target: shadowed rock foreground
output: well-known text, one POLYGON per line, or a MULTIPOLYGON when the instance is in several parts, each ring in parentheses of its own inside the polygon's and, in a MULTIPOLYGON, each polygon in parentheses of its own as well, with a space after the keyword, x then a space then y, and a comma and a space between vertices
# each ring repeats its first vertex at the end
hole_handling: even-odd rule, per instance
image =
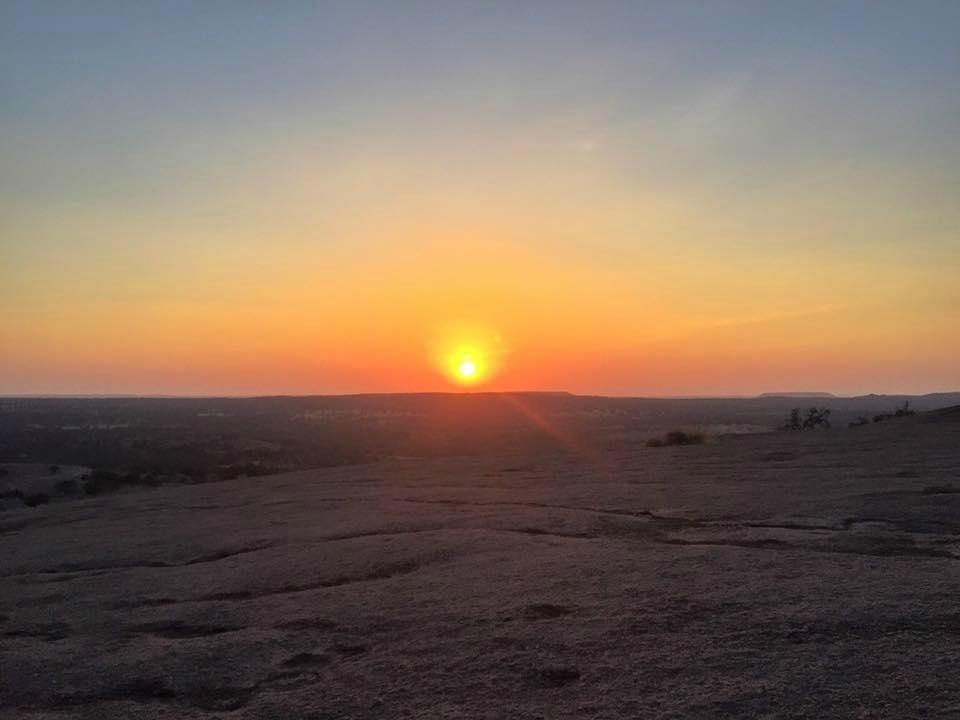
POLYGON ((1 716, 27 718, 610 718, 843 717, 928 718, 960 715, 960 425, 949 412, 849 430, 725 437, 714 444, 580 456, 576 452, 475 458, 399 460, 197 485, 163 487, 6 512, 0 516, 1 716))

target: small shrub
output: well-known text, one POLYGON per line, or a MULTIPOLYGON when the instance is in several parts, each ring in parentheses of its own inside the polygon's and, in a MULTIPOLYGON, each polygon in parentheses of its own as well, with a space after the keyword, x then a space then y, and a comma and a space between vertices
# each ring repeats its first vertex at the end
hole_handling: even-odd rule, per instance
POLYGON ((146 473, 141 474, 140 472, 129 471, 121 477, 121 483, 124 485, 152 485, 154 486, 160 484, 156 480, 156 476, 146 473))
POLYGON ((902 417, 916 415, 915 411, 911 410, 909 400, 904 402, 903 407, 897 407, 894 413, 894 417, 902 417))
POLYGON ((803 423, 801 417, 801 412, 799 408, 793 408, 788 419, 787 420, 784 425, 784 429, 790 431, 799 431, 803 429, 803 423))
POLYGON ((802 430, 815 429, 819 427, 828 428, 831 426, 829 418, 831 412, 829 408, 822 408, 812 407, 807 410, 807 416, 801 419, 801 412, 800 408, 793 408, 790 415, 782 428, 789 431, 798 431, 802 430))
POLYGON ((149 474, 145 474, 139 478, 139 484, 144 485, 150 487, 159 487, 162 483, 161 477, 157 475, 149 474))
POLYGON ((813 407, 808 409, 807 417, 804 419, 803 426, 804 429, 813 429, 820 427, 829 428, 831 425, 829 419, 831 411, 827 408, 817 408, 813 407))
POLYGON ((235 464, 224 466, 220 473, 222 478, 228 480, 236 479, 242 477, 254 477, 275 474, 283 471, 281 469, 261 464, 258 462, 248 462, 250 463, 235 464))
POLYGON ((72 479, 68 479, 57 482, 54 486, 54 490, 59 494, 64 495, 71 495, 77 492, 78 488, 78 484, 76 480, 72 479))
POLYGON ((83 489, 87 495, 98 495, 107 492, 115 491, 122 486, 123 482, 122 478, 117 474, 113 472, 102 470, 95 470, 85 477, 83 489))
POLYGON ((681 430, 677 430, 666 433, 662 438, 652 438, 646 442, 647 447, 659 447, 681 445, 704 444, 706 441, 706 436, 702 433, 693 432, 689 433, 681 430))
POLYGON ((34 507, 38 505, 49 503, 50 499, 49 495, 45 493, 36 493, 34 494, 24 494, 21 499, 26 506, 30 507, 34 507))
POLYGON ((858 416, 858 417, 848 423, 848 427, 852 428, 862 426, 870 423, 866 418, 862 416, 858 416))
POLYGON ((909 401, 905 401, 903 405, 896 407, 893 413, 884 413, 878 414, 873 417, 873 422, 876 423, 895 418, 906 417, 915 415, 917 411, 911 410, 909 401))
POLYGON ((955 494, 960 493, 960 489, 952 485, 933 485, 924 487, 922 491, 922 495, 951 494, 955 494))

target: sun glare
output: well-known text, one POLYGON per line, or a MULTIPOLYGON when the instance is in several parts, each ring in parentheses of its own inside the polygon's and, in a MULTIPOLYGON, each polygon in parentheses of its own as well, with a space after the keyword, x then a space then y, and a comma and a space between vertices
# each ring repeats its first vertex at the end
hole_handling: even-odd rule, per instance
POLYGON ((504 352, 503 342, 499 334, 490 329, 474 325, 457 324, 453 326, 444 328, 438 333, 433 346, 434 359, 437 367, 453 384, 464 386, 481 385, 489 381, 499 370, 502 364, 504 352))
POLYGON ((489 371, 489 367, 482 352, 475 348, 459 348, 449 355, 449 375, 458 384, 466 385, 478 383, 485 379, 489 371))

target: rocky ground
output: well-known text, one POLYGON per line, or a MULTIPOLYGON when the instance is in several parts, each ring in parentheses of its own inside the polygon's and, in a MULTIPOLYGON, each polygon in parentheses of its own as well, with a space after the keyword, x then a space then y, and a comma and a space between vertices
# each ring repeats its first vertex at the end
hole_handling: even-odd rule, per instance
POLYGON ((899 718, 960 717, 960 422, 949 412, 850 429, 724 437, 708 445, 577 453, 426 460, 403 460, 195 485, 169 486, 11 510, 0 516, 0 716, 23 718, 676 718, 899 718))

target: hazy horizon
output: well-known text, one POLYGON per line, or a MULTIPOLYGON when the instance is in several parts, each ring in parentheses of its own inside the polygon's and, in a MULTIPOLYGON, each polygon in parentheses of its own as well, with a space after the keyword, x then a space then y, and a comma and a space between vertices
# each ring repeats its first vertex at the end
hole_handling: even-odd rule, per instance
POLYGON ((960 4, 948 2, 742 2, 550 3, 318 2, 195 4, 5 2, 0 10, 0 394, 293 395, 526 388, 621 396, 751 396, 797 386, 838 394, 921 394, 960 387, 960 202, 960 52, 956 41, 960 4))
POLYGON ((325 397, 344 397, 424 395, 479 395, 490 394, 569 395, 583 397, 598 397, 615 399, 689 400, 734 399, 752 399, 766 397, 824 399, 845 399, 868 396, 891 397, 920 397, 928 395, 945 395, 960 394, 960 390, 947 389, 922 393, 898 392, 873 392, 858 394, 835 393, 826 391, 769 391, 748 395, 646 395, 612 394, 582 392, 578 393, 562 390, 538 390, 522 389, 484 390, 446 389, 448 390, 420 391, 320 393, 232 394, 126 393, 16 393, 0 394, 0 399, 205 399, 264 399, 273 397, 294 398, 325 397))

